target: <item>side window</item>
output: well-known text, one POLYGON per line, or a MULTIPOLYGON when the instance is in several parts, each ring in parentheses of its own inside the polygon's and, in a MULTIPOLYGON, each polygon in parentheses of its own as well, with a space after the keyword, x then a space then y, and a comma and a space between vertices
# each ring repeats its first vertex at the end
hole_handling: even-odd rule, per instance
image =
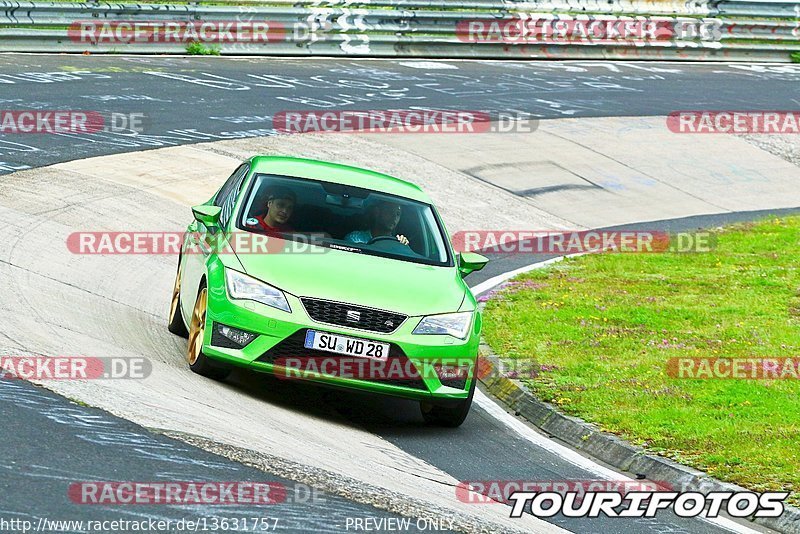
POLYGON ((248 164, 243 164, 233 173, 219 191, 214 200, 214 205, 222 208, 220 216, 220 227, 224 228, 227 224, 231 215, 237 198, 243 182, 248 172, 249 168, 248 164))

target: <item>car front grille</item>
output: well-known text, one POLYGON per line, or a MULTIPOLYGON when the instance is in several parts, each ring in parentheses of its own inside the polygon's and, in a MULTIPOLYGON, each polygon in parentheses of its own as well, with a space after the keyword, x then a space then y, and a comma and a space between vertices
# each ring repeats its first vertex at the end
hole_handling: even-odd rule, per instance
POLYGON ((407 316, 400 314, 337 302, 308 298, 301 298, 302 303, 310 317, 317 322, 381 333, 392 333, 404 322, 407 316))
MULTIPOLYGON (((257 362, 274 364, 279 363, 284 359, 299 359, 301 364, 304 360, 310 359, 323 360, 321 359, 359 360, 359 358, 347 356, 325 351, 305 348, 304 344, 307 330, 300 330, 283 340, 256 359, 257 362)), ((389 369, 400 369, 409 370, 408 377, 397 378, 391 373, 380 374, 380 376, 359 378, 366 381, 404 387, 419 390, 428 391, 427 387, 413 364, 408 359, 404 352, 396 345, 391 343, 389 354, 386 364, 389 369)))

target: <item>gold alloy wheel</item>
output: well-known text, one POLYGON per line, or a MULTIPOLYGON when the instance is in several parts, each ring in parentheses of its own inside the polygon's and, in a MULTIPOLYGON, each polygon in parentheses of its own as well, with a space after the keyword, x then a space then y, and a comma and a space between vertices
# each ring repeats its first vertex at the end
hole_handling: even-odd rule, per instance
POLYGON ((178 306, 180 294, 180 285, 181 273, 179 269, 176 275, 173 290, 172 298, 170 306, 169 317, 169 322, 172 323, 178 310, 178 306))
POLYGON ((194 365, 197 361, 202 351, 206 318, 207 294, 207 288, 204 287, 200 292, 193 310, 190 325, 189 336, 187 350, 187 360, 190 365, 194 365))

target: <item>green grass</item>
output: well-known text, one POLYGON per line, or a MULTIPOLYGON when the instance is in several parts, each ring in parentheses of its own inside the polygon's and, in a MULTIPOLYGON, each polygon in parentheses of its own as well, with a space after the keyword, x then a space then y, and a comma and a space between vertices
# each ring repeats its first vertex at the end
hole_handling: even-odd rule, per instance
POLYGON ((208 46, 198 41, 194 41, 186 44, 186 51, 188 55, 211 55, 220 56, 221 51, 220 47, 215 45, 208 46))
POLYGON ((487 342, 505 359, 519 359, 538 370, 538 377, 523 380, 542 399, 648 450, 757 491, 784 489, 792 492, 789 501, 800 505, 800 380, 696 380, 673 378, 666 375, 666 360, 677 357, 800 357, 800 216, 731 227, 718 235, 717 247, 711 252, 688 254, 597 254, 576 258, 518 277, 487 302, 484 331, 487 342))
POLYGON ((791 38, 783 38, 779 40, 773 39, 759 39, 737 38, 728 38, 723 40, 727 44, 754 44, 777 45, 785 45, 800 46, 800 40, 791 38))
POLYGON ((791 61, 794 63, 800 63, 800 51, 799 51, 791 54, 791 61))

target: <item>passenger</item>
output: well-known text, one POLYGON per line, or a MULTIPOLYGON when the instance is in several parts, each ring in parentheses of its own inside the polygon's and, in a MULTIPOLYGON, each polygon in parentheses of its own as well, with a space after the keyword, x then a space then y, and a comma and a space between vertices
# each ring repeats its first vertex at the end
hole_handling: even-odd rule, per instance
POLYGON ((386 200, 381 200, 371 207, 369 214, 369 228, 364 230, 356 230, 351 232, 345 236, 345 240, 354 243, 369 243, 372 239, 382 236, 393 236, 401 243, 405 245, 409 245, 409 240, 403 235, 399 234, 395 234, 396 229, 402 215, 402 208, 400 204, 386 200))

